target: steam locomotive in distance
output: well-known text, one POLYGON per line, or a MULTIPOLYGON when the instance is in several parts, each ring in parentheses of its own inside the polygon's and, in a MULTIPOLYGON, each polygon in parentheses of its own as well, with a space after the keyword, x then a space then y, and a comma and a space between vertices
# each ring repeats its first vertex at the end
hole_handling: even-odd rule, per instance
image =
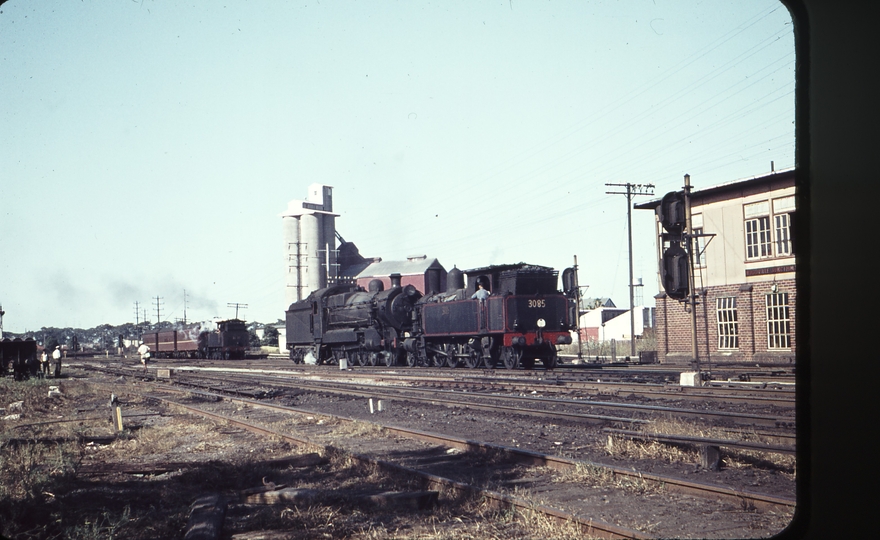
POLYGON ((249 335, 244 321, 237 319, 230 319, 217 322, 214 330, 205 329, 201 324, 184 325, 171 329, 145 333, 142 337, 143 342, 149 346, 152 356, 158 358, 198 358, 221 359, 243 359, 249 345, 249 335))
POLYGON ((463 271, 454 268, 447 273, 447 292, 430 291, 424 296, 411 285, 400 287, 400 275, 391 275, 391 289, 384 291, 382 281, 374 280, 367 291, 352 285, 337 285, 313 292, 308 298, 292 304, 286 313, 287 347, 294 362, 333 363, 345 358, 350 365, 425 365, 456 367, 463 364, 470 368, 503 366, 509 369, 534 367, 539 360, 546 369, 555 368, 557 361, 557 346, 571 343, 577 314, 575 272, 570 268, 563 272, 563 293, 557 290, 558 272, 551 268, 520 263, 490 266, 463 271), (480 287, 489 294, 481 300, 476 293, 480 287))

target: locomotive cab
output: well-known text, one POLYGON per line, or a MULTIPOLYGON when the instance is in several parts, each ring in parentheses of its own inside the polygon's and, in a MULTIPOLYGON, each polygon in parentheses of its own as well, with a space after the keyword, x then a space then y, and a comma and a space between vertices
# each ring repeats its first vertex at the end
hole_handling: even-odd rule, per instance
POLYGON ((418 358, 423 354, 413 345, 411 352, 421 361, 441 365, 455 366, 461 358, 468 367, 494 367, 499 361, 511 369, 521 365, 532 367, 537 359, 549 370, 556 365, 556 346, 571 342, 572 315, 571 300, 557 289, 558 272, 548 267, 519 263, 506 265, 496 265, 466 270, 467 284, 459 294, 448 293, 424 300, 419 307, 419 324, 424 336, 425 359, 418 358), (472 299, 479 285, 491 294, 484 300, 472 299))

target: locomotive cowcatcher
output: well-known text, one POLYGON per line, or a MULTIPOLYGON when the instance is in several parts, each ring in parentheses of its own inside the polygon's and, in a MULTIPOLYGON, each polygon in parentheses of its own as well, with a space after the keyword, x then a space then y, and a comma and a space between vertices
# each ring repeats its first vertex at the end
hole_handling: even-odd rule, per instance
POLYGON ((509 369, 534 367, 537 360, 547 369, 553 369, 557 363, 557 345, 570 344, 577 316, 575 275, 572 267, 563 272, 563 294, 557 290, 558 272, 548 267, 519 263, 506 265, 496 265, 462 271, 454 267, 447 275, 447 292, 425 296, 416 305, 417 318, 411 336, 405 342, 407 365, 456 366, 462 361, 469 368, 484 367, 493 368, 500 363, 509 369), (473 298, 479 284, 491 294, 484 299, 473 298), (467 287, 462 276, 467 275, 467 287))

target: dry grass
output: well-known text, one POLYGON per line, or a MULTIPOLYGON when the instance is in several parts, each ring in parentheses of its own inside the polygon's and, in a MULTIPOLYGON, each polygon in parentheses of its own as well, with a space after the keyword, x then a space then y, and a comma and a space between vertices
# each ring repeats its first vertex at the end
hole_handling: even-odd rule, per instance
MULTIPOLYGON (((391 478, 374 465, 367 465, 342 455, 330 455, 328 464, 306 469, 273 469, 259 462, 275 452, 290 454, 290 446, 266 439, 254 443, 253 448, 230 442, 229 430, 218 429, 218 425, 183 413, 174 417, 152 418, 153 424, 138 428, 132 424, 112 445, 92 445, 86 451, 77 438, 84 430, 112 432, 109 422, 83 425, 52 423, 15 436, 23 441, 4 447, 0 453, 0 534, 13 538, 131 538, 135 539, 181 537, 191 502, 206 492, 232 492, 261 485, 261 479, 317 490, 321 495, 313 505, 259 508, 231 505, 225 522, 226 535, 251 530, 288 531, 281 535, 293 538, 413 539, 438 540, 492 538, 559 539, 590 538, 572 523, 559 523, 537 512, 492 508, 487 502, 450 490, 442 491, 439 506, 423 511, 377 509, 355 503, 357 494, 364 491, 413 491, 423 489, 416 481, 391 478), (167 474, 88 478, 76 478, 77 465, 87 452, 92 463, 150 463, 177 460, 196 453, 198 461, 194 468, 167 474), (38 442, 40 438, 71 439, 54 443, 38 442)), ((61 380, 64 397, 47 402, 46 389, 54 380, 22 383, 3 381, 0 387, 0 406, 24 400, 24 422, 75 416, 77 408, 102 411, 97 417, 106 413, 107 391, 72 380, 61 380)), ((383 429, 368 422, 323 421, 349 438, 387 436, 383 429)), ((321 417, 290 417, 275 424, 293 430, 304 424, 319 424, 321 417)), ((487 466, 506 459, 504 453, 487 452, 482 456, 487 466)), ((0 441, 8 441, 12 432, 6 423, 0 441)))
MULTIPOLYGON (((699 451, 695 448, 670 444, 654 441, 642 441, 622 436, 610 435, 600 449, 610 456, 628 459, 647 459, 660 460, 670 463, 699 463, 699 451)), ((729 430, 676 419, 659 419, 649 424, 637 428, 647 434, 678 435, 707 438, 748 441, 774 445, 784 444, 779 438, 762 435, 753 430, 738 432, 733 437, 729 430)), ((796 457, 792 455, 745 450, 725 449, 723 456, 723 465, 730 468, 741 469, 753 467, 757 464, 778 469, 780 473, 794 476, 796 469, 796 457)))
POLYGON ((590 464, 578 463, 574 469, 553 472, 553 481, 563 483, 575 483, 594 488, 608 488, 622 490, 628 493, 636 494, 655 493, 663 490, 663 486, 653 481, 627 475, 620 475, 607 468, 590 464))

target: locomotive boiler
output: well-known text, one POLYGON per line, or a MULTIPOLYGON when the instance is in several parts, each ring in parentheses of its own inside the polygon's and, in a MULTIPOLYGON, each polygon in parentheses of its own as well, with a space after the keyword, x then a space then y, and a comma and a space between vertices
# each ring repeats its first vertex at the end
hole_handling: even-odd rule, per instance
POLYGON ((557 290, 558 272, 548 267, 519 263, 507 265, 495 265, 463 271, 453 268, 447 275, 447 292, 422 297, 415 307, 417 315, 412 334, 405 342, 407 365, 456 366, 462 363, 471 368, 481 367, 493 368, 500 364, 511 370, 519 367, 532 368, 538 360, 547 369, 553 369, 557 363, 557 346, 572 343, 570 331, 575 328, 577 314, 574 270, 570 268, 563 272, 563 293, 557 290), (490 294, 481 300, 476 293, 479 287, 490 294))
POLYGON ((403 339, 410 334, 413 322, 412 311, 421 294, 411 285, 401 287, 399 274, 391 275, 391 288, 384 291, 384 284, 379 280, 373 280, 369 285, 369 290, 350 284, 339 284, 312 292, 306 299, 291 304, 286 312, 287 347, 290 352, 290 358, 296 363, 337 363, 344 358, 351 365, 396 365, 405 352, 402 346, 403 339))

